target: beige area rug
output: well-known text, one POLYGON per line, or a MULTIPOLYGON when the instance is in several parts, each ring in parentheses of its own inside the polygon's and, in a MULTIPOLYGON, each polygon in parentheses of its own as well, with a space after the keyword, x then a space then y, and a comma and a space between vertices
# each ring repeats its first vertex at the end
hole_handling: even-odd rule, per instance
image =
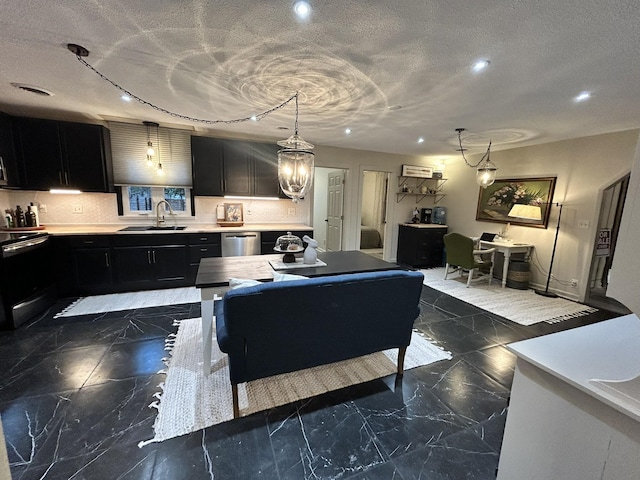
MULTIPOLYGON (((55 318, 91 314, 104 313, 114 311, 130 310, 143 308, 183 304, 200 302, 200 291, 194 287, 179 288, 110 294, 84 297, 79 299, 54 316, 55 318)), ((229 288, 221 287, 225 290, 229 288)))
POLYGON ((526 326, 540 322, 555 323, 569 319, 586 315, 597 311, 598 309, 575 302, 561 298, 549 298, 538 295, 532 290, 521 290, 501 287, 501 281, 494 278, 490 286, 487 279, 475 282, 467 289, 466 284, 466 275, 461 277, 456 273, 449 275, 449 279, 444 280, 445 268, 436 268, 422 270, 425 277, 423 284, 466 302, 517 323, 526 326))
MULTIPOLYGON (((171 352, 165 382, 160 385, 162 392, 156 395, 158 400, 149 405, 159 410, 154 426, 154 439, 139 443, 140 447, 152 442, 159 442, 233 419, 231 388, 228 371, 227 356, 219 350, 215 338, 213 342, 211 375, 204 377, 202 364, 201 318, 180 320, 178 332, 166 341, 171 352)), ((397 368, 397 348, 354 359, 253 381, 238 386, 240 415, 244 416, 348 386, 368 381, 395 373, 397 368)), ((405 356, 405 370, 451 358, 451 354, 414 332, 405 356)))

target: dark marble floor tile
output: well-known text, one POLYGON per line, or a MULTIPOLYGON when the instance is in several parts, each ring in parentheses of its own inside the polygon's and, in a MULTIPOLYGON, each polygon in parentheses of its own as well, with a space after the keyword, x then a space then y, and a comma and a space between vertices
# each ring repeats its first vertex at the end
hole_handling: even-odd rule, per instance
POLYGON ((31 465, 52 432, 59 430, 59 426, 71 402, 71 397, 75 391, 24 398, 0 404, 0 414, 2 421, 9 461, 12 468, 31 465))
POLYGON ((469 316, 455 318, 453 321, 470 329, 475 333, 480 335, 486 339, 485 347, 496 345, 500 345, 525 339, 526 335, 520 330, 515 328, 517 324, 505 320, 495 315, 486 313, 482 313, 469 316))
POLYGON ((452 353, 461 354, 477 350, 485 347, 488 339, 464 325, 451 321, 445 322, 438 322, 422 324, 415 327, 425 334, 427 338, 435 340, 441 346, 452 353))
POLYGON ((37 353, 42 343, 48 339, 49 332, 43 330, 31 331, 29 335, 25 335, 25 330, 11 330, 9 331, 0 331, 0 359, 17 359, 22 358, 29 354, 37 353))
POLYGON ((35 458, 35 464, 50 464, 71 457, 95 453, 119 445, 129 445, 131 449, 137 449, 137 444, 153 437, 153 425, 158 411, 148 407, 155 393, 159 391, 158 385, 164 378, 158 375, 123 380, 114 381, 90 387, 84 387, 71 397, 65 410, 61 415, 61 423, 57 435, 51 435, 49 440, 38 453, 35 458))
POLYGON ((90 454, 72 457, 57 461, 49 465, 38 465, 27 468, 17 476, 17 471, 13 472, 15 480, 69 479, 80 480, 151 480, 155 461, 155 449, 149 449, 143 450, 131 445, 122 445, 94 452, 90 454))
POLYGON ((498 461, 498 455, 483 441, 470 430, 466 430, 454 435, 450 436, 435 445, 422 448, 393 460, 398 470, 402 475, 403 480, 457 480, 461 479, 478 480, 495 480, 498 461))
MULTIPOLYGON (((197 432, 165 441, 156 445, 156 461, 152 479, 157 480, 174 480, 227 479, 232 480, 279 479, 264 415, 260 413, 248 417, 214 426, 197 432)), ((141 448, 143 451, 152 445, 141 448)))
POLYGON ((402 476, 392 461, 390 461, 370 468, 363 472, 354 474, 353 476, 342 477, 351 480, 403 480, 402 476))
POLYGON ((290 408, 287 416, 283 416, 283 410, 270 412, 268 416, 268 430, 277 464, 280 479, 284 480, 344 478, 354 474, 366 471, 385 462, 388 458, 375 442, 372 431, 354 403, 349 401, 325 406, 327 396, 323 396, 304 402, 299 402, 295 408, 290 408))
POLYGON ((84 385, 94 385, 114 380, 129 378, 137 376, 143 376, 152 375, 165 368, 162 359, 167 357, 164 338, 157 338, 148 340, 115 344, 108 348, 102 359, 84 385))
MULTIPOLYGON (((47 334, 39 346, 38 353, 43 353, 52 352, 76 348, 85 348, 97 346, 107 346, 111 345, 121 332, 123 326, 116 322, 102 321, 100 322, 92 322, 72 323, 60 322, 60 325, 56 327, 48 327, 44 329, 47 334)), ((37 332, 42 328, 36 328, 32 331, 37 332)))
POLYGON ((501 449, 503 438, 508 409, 506 407, 501 411, 495 413, 485 421, 471 427, 471 429, 475 434, 492 448, 494 452, 499 454, 501 449))
POLYGON ((375 435, 377 442, 389 457, 394 458, 408 452, 436 442, 464 428, 465 424, 445 405, 431 392, 429 388, 409 373, 405 373, 404 377, 399 381, 393 383, 394 388, 386 390, 354 400, 357 407, 375 435))
POLYGON ((183 319, 185 314, 179 315, 166 314, 162 315, 159 314, 155 316, 133 316, 119 320, 123 326, 118 336, 115 340, 115 343, 121 343, 160 338, 166 339, 170 333, 175 333, 178 327, 174 325, 174 321, 183 319))
MULTIPOLYGON (((509 390, 471 365, 461 360, 453 360, 449 369, 442 375, 440 379, 431 386, 431 392, 461 419, 471 424, 481 422, 487 419, 496 412, 500 412, 506 407, 509 394, 509 390)), ((429 381, 434 380, 430 377, 429 381)))
MULTIPOLYGON (((450 318, 473 315, 479 313, 485 313, 485 311, 479 308, 433 289, 437 293, 430 303, 435 307, 439 309, 450 318)), ((426 286, 422 289, 429 288, 430 290, 430 287, 426 286)))
POLYGON ((420 314, 418 318, 414 321, 414 326, 417 327, 431 323, 445 321, 449 319, 448 315, 447 315, 437 308, 432 305, 420 302, 420 314))
POLYGON ((84 384, 101 360, 109 348, 100 345, 89 348, 80 348, 44 354, 31 355, 16 363, 9 362, 0 364, 0 402, 31 396, 49 393, 61 392, 80 388, 84 384))
POLYGON ((516 356, 503 346, 496 346, 468 353, 461 356, 465 361, 473 365, 481 371, 489 376, 506 388, 510 389, 513 379, 516 356))

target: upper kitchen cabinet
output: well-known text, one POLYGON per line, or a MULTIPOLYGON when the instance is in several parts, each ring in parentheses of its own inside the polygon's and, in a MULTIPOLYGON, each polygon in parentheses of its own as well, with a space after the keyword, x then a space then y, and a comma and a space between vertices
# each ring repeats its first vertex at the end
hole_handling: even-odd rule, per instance
POLYGON ((17 154, 24 169, 24 188, 39 190, 48 190, 52 188, 73 188, 88 192, 113 192, 110 137, 108 130, 100 125, 96 125, 17 117, 15 133, 17 154))
POLYGON ((223 196, 223 144, 221 140, 209 137, 191 136, 192 169, 193 194, 201 196, 223 196))
POLYGON ((18 168, 13 138, 13 122, 10 116, 0 113, 0 187, 20 187, 23 182, 23 177, 22 173, 18 168))
POLYGON ((277 197, 280 193, 277 176, 277 156, 278 146, 274 144, 262 143, 234 140, 225 140, 207 137, 192 137, 193 182, 195 195, 221 196, 226 195, 253 196, 266 196, 277 197))

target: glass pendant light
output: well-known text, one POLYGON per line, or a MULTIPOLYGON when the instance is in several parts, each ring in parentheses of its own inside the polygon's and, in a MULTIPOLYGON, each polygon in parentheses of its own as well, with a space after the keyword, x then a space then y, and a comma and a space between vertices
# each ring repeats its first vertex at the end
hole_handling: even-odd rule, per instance
POLYGON ((295 133, 285 140, 276 142, 283 148, 278 151, 278 181, 285 195, 291 198, 295 204, 307 195, 312 185, 314 173, 314 158, 315 154, 311 151, 315 146, 307 142, 298 134, 298 92, 295 96, 296 103, 295 133))
POLYGON ((153 158, 156 153, 151 140, 151 136, 150 131, 151 127, 156 127, 156 138, 157 136, 157 130, 159 126, 156 122, 144 121, 143 123, 147 129, 147 143, 146 158, 146 162, 147 166, 151 167, 154 163, 153 158))
POLYGON ((489 143, 487 150, 478 163, 474 165, 467 160, 464 153, 466 150, 462 145, 461 138, 461 134, 466 128, 457 128, 456 131, 458 135, 460 149, 456 150, 460 152, 467 166, 477 169, 476 176, 476 180, 479 186, 486 188, 495 182, 497 168, 495 164, 490 161, 490 156, 491 140, 489 143))

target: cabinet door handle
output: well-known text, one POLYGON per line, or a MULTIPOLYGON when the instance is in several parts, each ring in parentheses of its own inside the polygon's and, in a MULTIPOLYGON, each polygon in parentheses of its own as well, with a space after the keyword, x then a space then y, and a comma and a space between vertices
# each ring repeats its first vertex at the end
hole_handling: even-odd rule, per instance
POLYGON ((151 258, 151 251, 149 250, 147 251, 148 259, 148 263, 150 264, 152 263, 151 258))
POLYGON ((208 237, 200 237, 200 241, 207 241, 208 239, 208 237))
POLYGON ((152 251, 153 262, 155 265, 156 261, 156 254, 155 250, 152 251))
POLYGON ((105 252, 105 261, 106 267, 110 267, 109 254, 108 252, 105 252))
POLYGON ((65 179, 65 185, 69 185, 68 171, 64 173, 65 179))
POLYGON ((57 172, 59 173, 59 184, 62 185, 63 185, 62 174, 62 172, 61 171, 57 172))
POLYGON ((201 248, 200 251, 203 252, 207 252, 208 250, 208 248, 201 248))

